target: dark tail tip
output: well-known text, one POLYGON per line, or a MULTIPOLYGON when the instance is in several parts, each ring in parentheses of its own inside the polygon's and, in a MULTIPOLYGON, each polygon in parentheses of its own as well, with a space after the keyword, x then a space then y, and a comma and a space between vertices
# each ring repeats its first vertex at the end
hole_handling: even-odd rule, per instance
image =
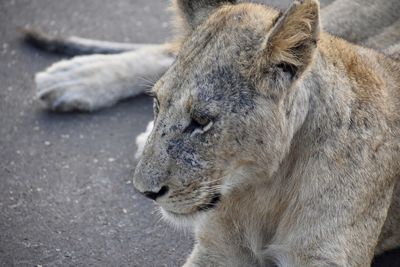
POLYGON ((58 50, 58 46, 60 42, 60 39, 56 37, 51 36, 41 31, 34 28, 21 27, 17 27, 17 31, 21 33, 21 34, 25 40, 25 41, 38 48, 41 49, 48 51, 55 52, 58 50))

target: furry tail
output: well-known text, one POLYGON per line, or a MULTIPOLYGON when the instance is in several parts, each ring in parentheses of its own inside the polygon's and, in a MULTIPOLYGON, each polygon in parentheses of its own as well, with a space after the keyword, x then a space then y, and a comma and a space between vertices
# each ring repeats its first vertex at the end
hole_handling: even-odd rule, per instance
POLYGON ((77 55, 100 54, 115 54, 135 50, 145 46, 143 44, 118 43, 86 39, 72 36, 68 37, 52 36, 35 29, 25 28, 20 28, 18 29, 22 34, 27 42, 43 50, 51 52, 73 56, 77 55))

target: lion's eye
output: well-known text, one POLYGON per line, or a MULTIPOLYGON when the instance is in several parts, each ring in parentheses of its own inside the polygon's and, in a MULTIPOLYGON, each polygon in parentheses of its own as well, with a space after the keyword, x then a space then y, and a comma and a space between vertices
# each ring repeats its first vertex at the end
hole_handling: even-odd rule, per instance
POLYGON ((191 121, 185 131, 190 133, 191 136, 194 136, 198 134, 202 134, 210 130, 213 125, 213 120, 208 117, 203 115, 197 114, 192 114, 191 117, 191 121))
POLYGON ((198 128, 204 127, 208 125, 211 121, 208 117, 202 115, 196 114, 195 114, 191 116, 191 118, 194 122, 196 124, 199 126, 198 128))

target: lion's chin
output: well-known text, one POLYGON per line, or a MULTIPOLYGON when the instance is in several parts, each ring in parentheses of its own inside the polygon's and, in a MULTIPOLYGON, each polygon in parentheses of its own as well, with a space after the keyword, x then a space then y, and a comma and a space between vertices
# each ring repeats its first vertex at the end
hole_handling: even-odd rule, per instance
POLYGON ((197 212, 186 214, 180 214, 165 210, 165 209, 161 207, 160 211, 165 221, 166 221, 171 224, 175 227, 180 228, 185 228, 185 229, 194 227, 198 224, 202 222, 207 215, 207 213, 199 211, 197 212))
POLYGON ((190 228, 200 224, 207 216, 211 212, 216 208, 221 199, 221 194, 217 193, 212 196, 210 200, 206 203, 198 206, 196 211, 188 213, 177 213, 160 207, 161 214, 165 220, 173 225, 178 228, 190 228))

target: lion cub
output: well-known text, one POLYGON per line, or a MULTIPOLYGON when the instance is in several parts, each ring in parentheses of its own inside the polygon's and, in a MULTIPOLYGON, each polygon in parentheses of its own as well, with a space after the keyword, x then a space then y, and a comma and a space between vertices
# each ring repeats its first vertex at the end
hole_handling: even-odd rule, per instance
POLYGON ((154 87, 155 109, 154 125, 135 173, 134 184, 138 190, 159 204, 165 217, 175 223, 192 225, 196 236, 196 245, 185 266, 368 266, 375 254, 400 245, 400 187, 393 193, 399 175, 400 79, 400 64, 378 52, 354 45, 325 33, 321 29, 319 4, 317 0, 294 1, 284 14, 262 5, 223 0, 177 0, 176 4, 186 34, 176 60, 154 87))
POLYGON ((399 0, 336 0, 322 11, 326 30, 353 41, 384 50, 388 56, 354 45, 325 33, 321 29, 319 4, 317 0, 295 1, 284 14, 266 6, 248 3, 237 4, 235 0, 174 0, 183 34, 175 43, 160 45, 120 44, 101 42, 74 37, 59 39, 28 31, 27 38, 45 49, 73 54, 114 53, 118 55, 95 55, 79 57, 57 63, 36 76, 38 96, 48 108, 61 111, 77 110, 95 110, 112 105, 120 100, 143 92, 144 88, 132 86, 145 77, 162 77, 153 89, 155 120, 148 128, 148 133, 140 136, 143 144, 149 134, 146 146, 137 155, 142 157, 136 169, 134 184, 138 190, 159 204, 165 218, 179 225, 190 225, 196 234, 196 245, 185 266, 369 266, 373 255, 400 246, 399 128, 400 124, 400 63, 400 45, 393 42, 399 38, 399 0))

